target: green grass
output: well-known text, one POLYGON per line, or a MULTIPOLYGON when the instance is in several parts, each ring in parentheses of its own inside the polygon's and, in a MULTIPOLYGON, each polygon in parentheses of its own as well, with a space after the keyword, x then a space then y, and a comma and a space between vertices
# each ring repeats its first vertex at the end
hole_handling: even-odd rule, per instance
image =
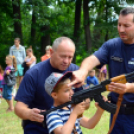
MULTIPOLYGON (((21 119, 18 119, 20 118, 16 116, 13 112, 9 113, 6 113, 7 105, 4 99, 2 99, 2 102, 0 104, 0 134, 23 134, 23 131, 21 125, 21 119)), ((106 134, 108 132, 109 124, 109 113, 105 112, 104 113, 100 121, 94 129, 89 130, 85 128, 82 128, 83 134, 106 134)), ((84 114, 84 116, 89 117, 89 118, 93 116, 96 110, 94 103, 95 102, 91 102, 90 107, 84 114)))
POLYGON ((21 126, 21 120, 13 113, 15 112, 6 113, 6 110, 8 106, 7 105, 6 101, 3 99, 1 99, 0 108, 0 134, 23 134, 23 132, 21 126))
MULTIPOLYGON (((82 130, 83 134, 107 134, 109 127, 109 115, 110 117, 109 113, 105 112, 103 113, 105 114, 103 114, 101 119, 99 123, 98 123, 94 129, 89 129, 91 130, 84 128, 82 128, 82 130)), ((89 118, 90 118, 95 114, 96 110, 96 108, 93 102, 90 104, 90 108, 84 113, 84 116, 88 117, 89 118)))

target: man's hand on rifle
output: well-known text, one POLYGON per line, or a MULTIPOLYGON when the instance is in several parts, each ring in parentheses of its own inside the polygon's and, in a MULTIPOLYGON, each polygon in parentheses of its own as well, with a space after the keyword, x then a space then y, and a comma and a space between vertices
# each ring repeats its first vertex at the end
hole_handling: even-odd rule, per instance
MULTIPOLYGON (((126 93, 127 89, 127 84, 117 83, 111 82, 108 87, 109 91, 116 92, 114 93, 122 94, 126 93)), ((129 84, 129 83, 128 82, 128 84, 129 84)))
POLYGON ((108 87, 109 91, 110 91, 120 94, 130 93, 134 93, 134 83, 125 83, 127 84, 117 83, 111 82, 108 87))

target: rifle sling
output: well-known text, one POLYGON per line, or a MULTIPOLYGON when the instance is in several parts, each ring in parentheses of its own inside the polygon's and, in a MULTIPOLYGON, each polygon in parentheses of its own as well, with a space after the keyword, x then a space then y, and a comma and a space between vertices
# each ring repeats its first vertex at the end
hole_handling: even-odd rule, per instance
POLYGON ((116 102, 117 108, 115 114, 114 113, 113 117, 110 128, 107 134, 110 134, 112 131, 115 124, 116 119, 118 115, 122 102, 123 98, 123 95, 121 93, 118 98, 117 104, 116 102))

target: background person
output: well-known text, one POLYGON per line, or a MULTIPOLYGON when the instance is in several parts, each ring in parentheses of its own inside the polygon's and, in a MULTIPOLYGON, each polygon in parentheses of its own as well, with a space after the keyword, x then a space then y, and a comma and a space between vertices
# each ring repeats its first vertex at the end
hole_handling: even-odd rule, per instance
POLYGON ((23 64, 24 70, 23 75, 25 75, 26 71, 32 67, 36 64, 36 57, 34 56, 32 48, 28 48, 27 50, 26 48, 26 53, 27 55, 25 59, 23 64))
MULTIPOLYGON (((17 69, 15 75, 17 77, 18 77, 18 84, 16 80, 16 83, 13 89, 13 95, 15 98, 16 92, 16 91, 18 88, 23 78, 23 71, 24 67, 23 69, 22 64, 24 61, 26 56, 25 49, 21 44, 20 46, 20 38, 15 38, 14 41, 14 45, 10 47, 9 54, 10 55, 15 56, 15 57, 17 61, 17 69)), ((17 78, 15 79, 17 80, 17 78)))
POLYGON ((44 50, 46 50, 46 54, 45 55, 41 57, 41 61, 43 61, 49 59, 51 57, 51 53, 52 47, 49 45, 45 47, 47 48, 44 50))
POLYGON ((99 83, 97 77, 95 75, 95 70, 91 70, 89 73, 89 75, 86 80, 87 81, 87 85, 90 87, 95 86, 93 85, 98 85, 99 83))
MULTIPOLYGON (((6 77, 9 76, 11 76, 13 80, 13 76, 15 80, 15 74, 14 74, 16 69, 17 69, 17 66, 15 57, 9 55, 7 56, 6 57, 6 62, 7 66, 4 72, 4 78, 2 82, 3 86, 3 91, 2 95, 3 97, 6 101, 8 105, 8 110, 7 108, 6 112, 10 112, 14 110, 13 101, 12 95, 13 85, 9 85, 8 86, 9 82, 6 77), (14 73, 12 74, 11 75, 11 70, 13 70, 14 68, 14 73)), ((15 82, 14 83, 15 85, 15 82)))
POLYGON ((99 80, 100 82, 105 80, 107 76, 107 69, 106 65, 103 65, 99 71, 99 80))
POLYGON ((16 76, 19 76, 19 85, 21 81, 22 81, 23 75, 23 69, 22 64, 24 61, 26 56, 25 49, 21 44, 20 46, 20 38, 15 38, 14 40, 14 44, 10 49, 10 50, 9 54, 13 56, 15 56, 15 57, 17 61, 17 65, 16 76))
MULTIPOLYGON (((2 98, 3 84, 2 86, 3 74, 4 72, 1 65, 0 66, 0 99, 1 97, 2 98)), ((0 100, 0 104, 1 102, 1 98, 0 100)))

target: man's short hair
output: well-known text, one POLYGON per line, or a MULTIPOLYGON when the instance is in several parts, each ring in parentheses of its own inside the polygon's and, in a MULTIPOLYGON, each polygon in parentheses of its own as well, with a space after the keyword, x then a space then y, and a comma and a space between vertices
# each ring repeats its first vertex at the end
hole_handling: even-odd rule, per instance
POLYGON ((133 23, 134 21, 134 8, 132 7, 127 7, 125 8, 120 11, 120 15, 121 15, 125 16, 129 14, 133 14, 133 23))
POLYGON ((67 37, 60 37, 56 39, 55 39, 52 46, 53 50, 57 50, 58 46, 60 45, 63 40, 69 41, 70 42, 75 46, 74 42, 69 38, 67 37))

